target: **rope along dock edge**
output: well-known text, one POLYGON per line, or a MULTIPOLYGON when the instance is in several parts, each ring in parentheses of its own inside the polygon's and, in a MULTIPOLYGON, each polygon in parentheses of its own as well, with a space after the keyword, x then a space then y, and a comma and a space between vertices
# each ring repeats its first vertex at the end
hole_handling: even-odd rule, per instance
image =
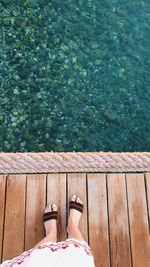
POLYGON ((119 152, 115 153, 111 152, 39 152, 37 153, 33 152, 23 153, 19 152, 13 153, 8 153, 0 152, 0 174, 11 173, 36 173, 73 172, 141 172, 150 171, 150 152, 119 152))

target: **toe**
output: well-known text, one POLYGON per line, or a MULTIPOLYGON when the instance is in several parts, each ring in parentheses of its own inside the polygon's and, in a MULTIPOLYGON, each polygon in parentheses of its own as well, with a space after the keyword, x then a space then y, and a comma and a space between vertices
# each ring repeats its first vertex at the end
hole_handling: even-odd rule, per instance
POLYGON ((77 196, 74 194, 73 196, 72 194, 71 201, 75 201, 77 196))
POLYGON ((80 203, 83 204, 83 202, 80 198, 80 203))
POLYGON ((83 204, 83 202, 80 198, 80 197, 74 194, 73 196, 72 194, 71 201, 75 201, 79 203, 83 204))
POLYGON ((51 206, 52 211, 57 211, 57 205, 54 203, 52 203, 51 206))
POLYGON ((44 214, 45 213, 49 212, 49 207, 47 205, 44 210, 44 214))
POLYGON ((76 202, 80 203, 80 198, 77 196, 76 202))
POLYGON ((83 203, 79 196, 77 198, 77 202, 81 204, 83 204, 83 203))
POLYGON ((45 207, 44 212, 45 213, 53 211, 57 211, 57 205, 54 203, 50 203, 52 204, 49 204, 45 207))
POLYGON ((49 204, 48 207, 48 212, 51 212, 52 210, 51 204, 49 204))

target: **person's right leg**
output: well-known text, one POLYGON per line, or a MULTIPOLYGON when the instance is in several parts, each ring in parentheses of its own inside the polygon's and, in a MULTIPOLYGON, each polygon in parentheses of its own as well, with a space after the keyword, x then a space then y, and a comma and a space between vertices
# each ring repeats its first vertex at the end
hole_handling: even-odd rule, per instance
MULTIPOLYGON (((36 246, 41 245, 47 242, 57 242, 57 221, 56 219, 52 219, 50 220, 49 220, 45 222, 44 223, 45 227, 46 237, 44 238, 39 242, 38 242, 36 246)), ((57 211, 57 205, 55 204, 50 204, 52 205, 48 205, 45 209, 45 213, 53 211, 57 211)))
MULTIPOLYGON (((70 209, 68 223, 67 229, 68 235, 68 239, 71 238, 73 238, 79 240, 84 240, 84 239, 79 229, 79 223, 81 215, 81 211, 80 213, 79 211, 74 209, 70 209)), ((73 195, 71 198, 72 201, 76 201, 78 203, 84 204, 83 203, 79 197, 78 196, 76 200, 76 195, 73 195)))

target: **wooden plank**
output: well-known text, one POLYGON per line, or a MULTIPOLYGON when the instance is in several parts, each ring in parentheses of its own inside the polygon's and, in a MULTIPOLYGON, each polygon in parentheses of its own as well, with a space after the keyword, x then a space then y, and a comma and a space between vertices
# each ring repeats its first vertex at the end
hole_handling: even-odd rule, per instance
POLYGON ((51 203, 54 202, 57 204, 59 213, 60 215, 58 219, 58 241, 61 241, 66 239, 66 174, 48 174, 47 183, 47 203, 51 203))
POLYGON ((24 248, 24 232, 25 210, 25 202, 26 180, 26 175, 9 175, 7 179, 7 186, 6 203, 5 220, 4 233, 3 254, 3 261, 9 259, 10 259, 18 255, 23 252, 24 248))
POLYGON ((30 175, 32 174, 28 175, 27 176, 27 185, 26 206, 26 217, 25 238, 25 250, 27 250, 31 248, 37 244, 44 236, 43 215, 44 208, 46 204, 46 174, 36 174, 30 175))
POLYGON ((130 246, 129 229, 128 220, 127 205, 126 192, 125 175, 123 174, 107 174, 108 192, 108 198, 109 214, 110 236, 111 261, 111 266, 114 267, 118 266, 119 267, 130 267, 131 265, 131 255, 130 246))
POLYGON ((104 174, 89 174, 87 175, 88 181, 88 206, 89 228, 89 243, 93 253, 96 267, 109 267, 110 265, 109 254, 109 245, 108 226, 107 205, 106 181, 106 175, 104 174))
MULTIPOLYGON (((87 217, 87 203, 86 186, 86 174, 76 173, 71 173, 67 175, 68 181, 68 197, 67 195, 68 203, 69 204, 70 197, 74 194, 79 196, 82 200, 84 204, 84 210, 82 215, 81 218, 79 225, 80 230, 86 242, 88 242, 88 234, 87 217)), ((67 213, 68 215, 68 212, 67 213)))
POLYGON ((3 235, 4 219, 4 210, 5 198, 5 194, 6 180, 6 176, 4 175, 0 175, 0 262, 1 264, 2 251, 2 247, 3 235))
POLYGON ((150 173, 147 173, 145 174, 146 178, 146 186, 147 200, 148 215, 149 227, 149 231, 150 229, 150 173))
POLYGON ((128 195, 129 217, 130 224, 131 242, 132 253, 133 263, 133 267, 148 267, 150 264, 150 239, 149 234, 148 219, 147 215, 146 198, 145 191, 144 174, 128 174, 126 175, 127 179, 127 191, 128 195))

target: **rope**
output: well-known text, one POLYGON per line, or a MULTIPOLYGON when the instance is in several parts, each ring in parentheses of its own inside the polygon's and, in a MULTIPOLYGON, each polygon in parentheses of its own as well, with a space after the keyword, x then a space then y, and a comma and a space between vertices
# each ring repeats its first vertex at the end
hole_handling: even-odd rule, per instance
POLYGON ((119 153, 107 152, 42 152, 36 153, 32 152, 26 153, 6 153, 0 152, 0 174, 13 173, 37 173, 70 172, 143 172, 150 171, 150 153, 146 152, 123 152, 119 153))

